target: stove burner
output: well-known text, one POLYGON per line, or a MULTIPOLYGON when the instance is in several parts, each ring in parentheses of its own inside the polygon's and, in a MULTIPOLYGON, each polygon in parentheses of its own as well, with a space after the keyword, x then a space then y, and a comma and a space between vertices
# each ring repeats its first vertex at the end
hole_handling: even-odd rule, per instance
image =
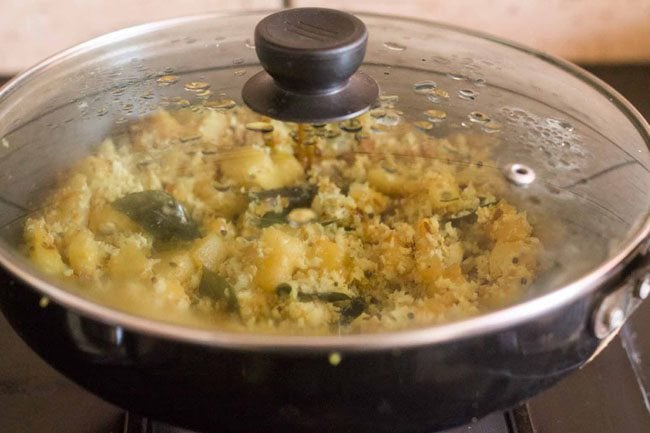
MULTIPOLYGON (((448 430, 438 433, 533 433, 528 417, 525 406, 523 406, 511 412, 501 413, 494 413, 482 419, 463 426, 448 430)), ((131 413, 126 413, 124 417, 124 426, 123 433, 200 433, 177 427, 131 413)))

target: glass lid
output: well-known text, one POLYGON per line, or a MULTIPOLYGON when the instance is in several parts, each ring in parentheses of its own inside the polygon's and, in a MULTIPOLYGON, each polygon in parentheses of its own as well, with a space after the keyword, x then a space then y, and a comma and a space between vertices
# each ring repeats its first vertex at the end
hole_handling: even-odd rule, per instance
MULTIPOLYGON (((255 50, 254 28, 267 12, 228 16, 206 15, 145 25, 104 36, 59 54, 11 82, 0 93, 0 263, 42 291, 44 298, 109 318, 111 311, 220 332, 299 334, 347 334, 395 331, 476 319, 561 293, 562 303, 583 293, 647 236, 650 201, 650 162, 648 126, 627 102, 597 79, 569 64, 484 35, 429 22, 359 14, 368 31, 367 49, 359 72, 377 82, 379 94, 362 113, 341 121, 300 123, 277 120, 249 109, 241 98, 245 83, 262 69, 255 50)), ((297 37, 327 37, 327 29, 306 26, 297 37)))

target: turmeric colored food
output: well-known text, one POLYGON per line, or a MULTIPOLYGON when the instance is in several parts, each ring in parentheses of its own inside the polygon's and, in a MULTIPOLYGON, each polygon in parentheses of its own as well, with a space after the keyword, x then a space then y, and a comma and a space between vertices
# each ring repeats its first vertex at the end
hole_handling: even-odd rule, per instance
POLYGON ((40 271, 66 281, 72 290, 105 304, 149 317, 204 326, 270 332, 319 334, 381 331, 426 325, 465 317, 516 299, 535 277, 540 246, 524 213, 502 199, 506 187, 498 171, 489 166, 490 143, 486 137, 466 135, 437 139, 404 123, 388 128, 370 114, 338 124, 300 125, 271 121, 242 108, 223 110, 199 110, 161 111, 130 126, 128 134, 104 141, 94 154, 77 163, 66 175, 42 212, 27 219, 24 231, 25 251, 40 271))

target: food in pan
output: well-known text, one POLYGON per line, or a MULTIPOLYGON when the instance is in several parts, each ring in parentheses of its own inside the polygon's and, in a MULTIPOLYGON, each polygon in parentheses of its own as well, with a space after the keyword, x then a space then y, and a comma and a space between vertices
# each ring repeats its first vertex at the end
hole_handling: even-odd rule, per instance
POLYGON ((163 110, 131 125, 127 133, 104 141, 95 152, 68 171, 42 211, 28 219, 24 228, 25 252, 42 272, 58 277, 90 299, 145 316, 230 329, 317 334, 367 332, 420 326, 467 317, 518 298, 536 275, 540 247, 525 213, 503 199, 505 188, 498 171, 490 167, 490 138, 459 134, 439 139, 406 123, 387 126, 386 113, 378 110, 352 120, 326 125, 299 125, 274 121, 230 104, 208 104, 200 109, 163 110))

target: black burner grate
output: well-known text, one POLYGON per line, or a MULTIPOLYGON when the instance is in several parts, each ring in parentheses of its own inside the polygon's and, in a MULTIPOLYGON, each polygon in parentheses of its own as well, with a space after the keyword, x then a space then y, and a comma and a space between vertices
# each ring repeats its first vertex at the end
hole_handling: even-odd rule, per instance
MULTIPOLYGON (((512 412, 500 413, 496 413, 489 415, 482 419, 467 425, 444 431, 438 433, 533 433, 525 407, 523 407, 512 412)), ((127 413, 124 418, 124 428, 123 433, 196 433, 189 430, 180 428, 133 414, 127 413)))

